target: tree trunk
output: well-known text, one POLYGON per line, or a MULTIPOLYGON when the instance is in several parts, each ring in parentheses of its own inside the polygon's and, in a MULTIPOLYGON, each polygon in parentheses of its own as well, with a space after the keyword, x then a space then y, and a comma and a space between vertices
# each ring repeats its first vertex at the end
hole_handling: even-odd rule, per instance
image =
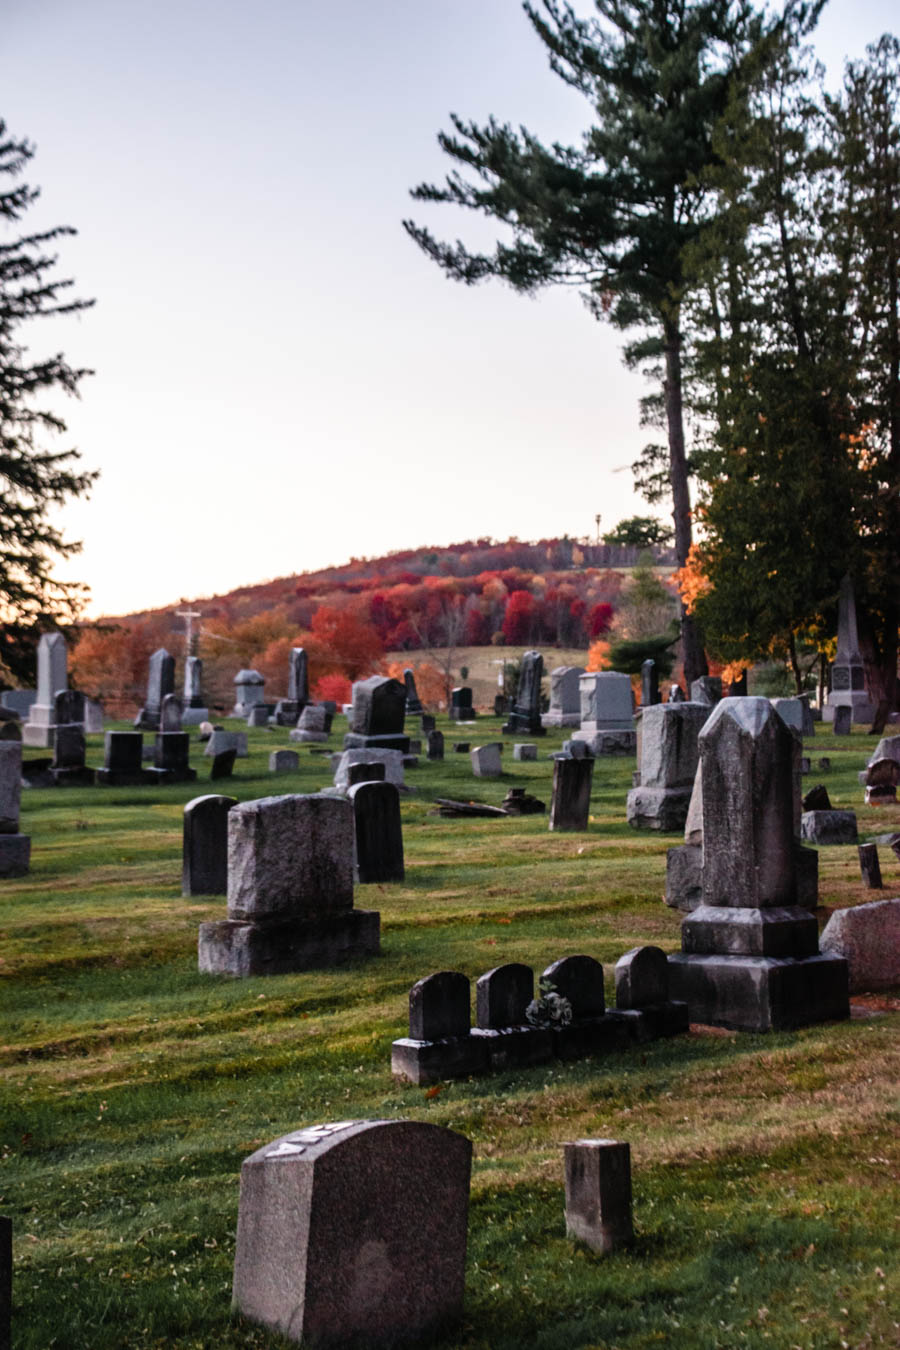
MULTIPOLYGON (((669 452, 669 475, 672 494, 676 557, 680 568, 686 564, 692 541, 691 507, 685 449, 682 390, 682 342, 677 320, 666 319, 664 323, 665 355, 665 371, 664 390, 669 452)), ((682 603, 680 607, 684 670, 688 692, 693 681, 709 673, 699 627, 682 603)))

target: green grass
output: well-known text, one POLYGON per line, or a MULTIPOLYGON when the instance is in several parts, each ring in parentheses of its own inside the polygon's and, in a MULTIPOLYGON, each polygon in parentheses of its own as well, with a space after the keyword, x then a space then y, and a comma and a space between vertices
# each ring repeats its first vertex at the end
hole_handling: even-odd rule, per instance
MULTIPOLYGON (((512 782, 549 801, 553 735, 543 739, 538 763, 512 763, 500 782, 472 780, 467 757, 452 754, 451 739, 497 739, 499 721, 481 718, 475 728, 444 728, 448 758, 407 773, 415 790, 403 803, 407 879, 403 885, 358 887, 357 903, 382 914, 382 955, 356 967, 241 981, 201 977, 196 970, 196 925, 225 913, 222 898, 181 899, 181 808, 208 785, 138 789, 31 790, 23 794, 23 829, 33 837, 32 873, 0 884, 0 1155, 0 1210, 15 1219, 14 1346, 23 1347, 277 1347, 279 1339, 230 1315, 230 1292, 240 1164, 259 1144, 308 1122, 368 1115, 427 1119, 464 1132, 475 1144, 464 1324, 430 1346, 463 1350, 638 1350, 642 1348, 898 1346, 898 1013, 770 1036, 699 1032, 620 1055, 420 1089, 391 1081, 390 1042, 406 1031, 407 990, 414 980, 437 968, 459 968, 472 978, 504 960, 524 960, 538 971, 561 954, 584 951, 604 961, 610 998, 614 960, 641 941, 678 949, 678 916, 662 904, 666 849, 679 840, 631 832, 623 818, 632 760, 597 762, 589 832, 551 836, 544 818, 449 821, 428 814, 438 794, 499 802, 512 782), (636 1243, 604 1259, 564 1237, 561 1143, 592 1134, 628 1139, 632 1147, 636 1243)), ((863 836, 900 828, 898 808, 864 809, 856 776, 873 743, 857 731, 849 740, 818 734, 810 752, 833 759, 825 781, 834 804, 857 809, 863 836)), ((266 757, 287 735, 251 730, 249 759, 240 761, 229 789, 240 799, 325 786, 328 761, 302 748, 299 772, 271 778, 266 757)), ((865 901, 854 848, 821 850, 821 910, 865 901)), ((900 893, 900 864, 883 848, 884 895, 900 893)))

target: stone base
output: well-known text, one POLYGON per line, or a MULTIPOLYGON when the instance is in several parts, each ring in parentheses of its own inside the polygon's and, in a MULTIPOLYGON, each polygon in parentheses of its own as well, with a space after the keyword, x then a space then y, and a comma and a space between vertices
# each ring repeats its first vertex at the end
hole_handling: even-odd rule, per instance
POLYGON ((424 1085, 447 1079, 461 1078, 486 1072, 490 1066, 485 1038, 468 1035, 433 1041, 427 1041, 402 1038, 392 1043, 391 1069, 392 1074, 418 1085, 424 1085))
POLYGON ((617 1009, 608 1011, 607 1018, 621 1027, 628 1044, 644 1044, 657 1039, 687 1033, 690 1021, 688 1006, 684 1001, 670 1000, 665 1002, 636 1009, 617 1009))
POLYGON ((405 734, 367 735, 359 733, 347 732, 344 737, 344 749, 367 749, 367 748, 399 751, 404 754, 409 754, 410 738, 405 734))
POLYGON ((702 903, 702 845, 685 844, 668 850, 666 857, 666 886, 664 898, 666 904, 683 912, 695 911, 702 903))
POLYGON ((345 913, 316 920, 281 920, 262 922, 230 920, 200 924, 198 944, 198 967, 201 973, 245 976, 289 973, 336 965, 358 957, 377 954, 380 949, 380 914, 375 911, 352 909, 345 913))
POLYGON ((548 1061, 553 1058, 553 1033, 548 1029, 525 1026, 514 1026, 501 1029, 490 1029, 474 1028, 470 1034, 470 1038, 484 1041, 491 1071, 495 1072, 513 1068, 518 1068, 548 1061))
POLYGON ((511 714, 507 723, 502 726, 502 735, 517 735, 540 736, 546 735, 546 731, 542 723, 540 715, 533 718, 511 714))
POLYGON ((197 780, 197 771, 191 768, 164 768, 151 766, 144 769, 145 781, 149 783, 163 784, 193 782, 197 780))
POLYGON ((573 727, 578 728, 581 724, 580 712, 565 713, 552 709, 540 717, 543 727, 559 727, 564 728, 573 727))
POLYGON ((621 729, 586 731, 583 727, 572 736, 572 741, 585 742, 595 756, 635 755, 637 747, 637 735, 635 730, 621 729))
POLYGON ((288 739, 293 742, 300 743, 323 743, 327 742, 329 738, 326 732, 307 731, 303 729, 295 728, 289 733, 288 739))
POLYGON ((68 768, 51 768, 51 774, 55 785, 59 787, 74 786, 72 787, 91 786, 95 784, 95 770, 85 766, 68 768))
POLYGON ((846 959, 823 954, 800 960, 753 956, 691 955, 681 953, 668 957, 671 993, 688 1004, 691 1021, 749 1031, 783 1030, 849 1017, 848 970, 846 959))
POLYGON ((98 785, 111 786, 134 786, 143 785, 153 780, 142 770, 138 772, 125 772, 105 768, 101 768, 96 771, 96 781, 98 785))
POLYGON ((633 828, 655 830, 665 832, 683 832, 686 823, 692 788, 656 788, 643 786, 630 790, 626 799, 626 818, 633 828))
POLYGON ((602 1017, 573 1022, 567 1026, 551 1029, 555 1057, 566 1061, 608 1054, 627 1049, 632 1041, 628 1028, 616 1018, 608 1014, 602 1017))
POLYGON ((183 710, 182 715, 182 722, 183 726, 194 726, 210 720, 209 713, 209 709, 205 707, 188 707, 183 710))
POLYGON ((815 916, 800 907, 768 908, 764 909, 701 905, 683 920, 681 928, 683 954, 807 958, 818 955, 818 928, 815 916))
POLYGON ((0 834, 0 877, 14 877, 26 875, 29 871, 31 842, 31 838, 22 834, 0 834))

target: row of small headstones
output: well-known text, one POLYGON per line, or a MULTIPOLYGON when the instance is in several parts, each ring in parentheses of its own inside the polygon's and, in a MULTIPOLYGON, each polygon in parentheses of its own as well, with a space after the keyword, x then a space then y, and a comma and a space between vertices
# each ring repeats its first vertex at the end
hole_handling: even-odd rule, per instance
POLYGON ((539 978, 540 995, 535 999, 533 968, 521 963, 507 963, 485 973, 476 980, 476 1026, 471 1027, 469 978, 459 972, 445 971, 426 976, 412 987, 409 997, 409 1035, 392 1044, 392 1073, 418 1084, 529 1065, 556 1057, 568 1059, 623 1049, 635 1041, 642 1042, 688 1030, 688 1005, 670 1000, 668 963, 665 953, 655 946, 642 946, 627 952, 615 967, 616 1010, 606 1010, 602 964, 588 955, 569 955, 550 964, 539 978))

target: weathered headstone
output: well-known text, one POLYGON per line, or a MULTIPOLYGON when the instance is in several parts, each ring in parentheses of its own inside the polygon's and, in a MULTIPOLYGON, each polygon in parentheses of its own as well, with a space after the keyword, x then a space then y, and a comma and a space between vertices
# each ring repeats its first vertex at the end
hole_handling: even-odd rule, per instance
POLYGON ((307 703, 300 714, 296 726, 290 733, 289 739, 296 742, 305 743, 325 743, 328 739, 328 733, 326 727, 327 716, 326 709, 321 705, 307 703))
POLYGON ((534 976, 531 968, 521 963, 508 963, 486 972, 476 981, 476 1026, 471 1033, 473 1038, 485 1040, 491 1069, 496 1071, 545 1061, 553 1056, 553 1043, 550 1029, 527 1024, 526 1011, 533 998, 534 976))
POLYGON ((303 647, 292 648, 289 654, 287 697, 277 701, 274 713, 274 721, 276 726, 295 726, 299 717, 309 701, 308 668, 308 655, 303 647))
POLYGON ((199 967, 202 972, 240 975, 285 973, 330 965, 379 951, 379 914, 353 908, 354 812, 347 799, 322 795, 290 795, 246 802, 230 810, 228 824, 228 920, 200 925, 199 967))
POLYGON ((640 786, 629 791, 626 801, 626 813, 629 824, 636 828, 675 831, 684 828, 699 759, 699 735, 709 715, 709 706, 692 702, 677 704, 655 704, 643 710, 641 722, 640 786))
POLYGON ((550 671, 550 706, 548 712, 543 714, 542 722, 545 727, 579 727, 581 720, 581 700, 579 680, 586 670, 579 666, 559 666, 550 671))
POLYGON ((857 844, 858 840, 857 820, 855 812, 843 810, 807 810, 801 815, 800 830, 801 839, 817 845, 830 846, 857 844))
POLYGON ((658 672, 656 662, 649 658, 642 663, 641 670, 641 705, 642 709, 652 706, 660 702, 658 672))
POLYGON ((442 761, 444 758, 444 737, 442 732, 432 729, 427 734, 427 757, 429 761, 442 761))
POLYGON ((182 719, 184 725, 198 725, 209 718, 209 710, 204 701, 202 689, 202 660, 195 656, 188 656, 185 661, 183 687, 183 708, 182 719))
POLYGON ((832 731, 835 736, 851 735, 853 715, 853 709, 849 704, 834 706, 833 717, 833 724, 832 731))
POLYGON ((690 1024, 687 1003, 670 999, 668 961, 665 953, 656 946, 643 946, 632 949, 620 958, 615 967, 616 1007, 618 1015, 631 1021, 633 1038, 639 1042, 687 1032, 690 1024))
POLYGON ((356 875, 360 884, 397 882, 405 880, 402 830, 398 788, 389 782, 364 781, 348 788, 347 795, 354 808, 356 875))
POLYGON ((720 677, 702 676, 692 682, 690 688, 690 702, 699 703, 711 707, 715 706, 722 698, 722 682, 720 677))
POLYGON ((141 730, 159 730, 162 703, 165 696, 174 692, 175 680, 175 661, 165 648, 159 648, 150 656, 146 702, 134 721, 135 728, 141 730))
POLYGON ((36 699, 28 709, 28 719, 22 730, 23 745, 46 748, 53 745, 53 730, 55 726, 55 694, 68 688, 67 659, 67 648, 62 633, 44 633, 38 642, 37 661, 38 686, 36 699))
POLYGON ((472 690, 467 686, 460 686, 451 690, 451 704, 449 710, 450 720, 465 722, 474 720, 476 715, 472 700, 472 690))
POLYGON ((190 736, 188 732, 158 732, 155 737, 153 766, 145 770, 150 780, 165 783, 192 782, 196 780, 196 771, 189 765, 190 736))
POLYGON ((26 875, 29 868, 31 842, 30 837, 19 833, 19 823, 22 776, 22 744, 18 741, 0 741, 0 877, 13 877, 26 875))
POLYGON ((517 692, 508 715, 508 720, 502 729, 504 735, 526 734, 535 736, 545 734, 541 719, 540 703, 541 695, 541 682, 543 674, 543 657, 536 651, 526 651, 522 657, 517 692))
POLYGON ((56 725, 71 725, 78 724, 84 729, 86 700, 84 694, 79 691, 71 689, 63 689, 56 694, 54 700, 54 721, 56 725))
POLYGON ((868 902, 852 908, 836 909, 832 914, 821 936, 821 951, 831 953, 849 962, 849 986, 851 992, 866 992, 893 988, 900 984, 900 899, 894 898, 868 902))
POLYGON ((408 753, 410 739, 404 733, 406 688, 400 681, 383 676, 374 676, 353 684, 353 701, 349 717, 349 730, 343 739, 346 750, 371 747, 408 753))
POLYGON ((883 884, 878 854, 877 844, 873 843, 859 844, 858 853, 862 880, 867 889, 881 889, 883 884))
POLYGON ((136 731, 106 731, 105 736, 104 766, 96 772, 96 779, 98 783, 109 786, 133 786, 148 782, 142 763, 143 733, 136 731))
POLYGON ((178 695, 171 693, 163 697, 160 711, 159 728, 160 732, 182 732, 183 704, 178 695))
POLYGON ((227 891, 227 872, 228 812, 238 803, 235 797, 211 794, 193 799, 185 805, 183 821, 183 850, 182 895, 186 897, 197 895, 224 895, 227 891))
POLYGON ((552 793, 548 828, 552 831, 583 831, 588 828, 591 790, 594 762, 593 757, 580 759, 559 757, 554 760, 552 793))
POLYGON ((508 814, 517 816, 535 814, 543 814, 546 810, 546 805, 530 794, 523 788, 510 787, 505 798, 501 804, 501 808, 508 814))
POLYGON ((264 692, 265 679, 256 669, 241 669, 234 678, 235 692, 235 704, 232 710, 232 716, 246 719, 252 707, 265 701, 264 692))
POLYGON ((400 751, 372 747, 344 750, 338 758, 333 781, 335 787, 344 790, 350 785, 349 771, 352 764, 382 764, 384 768, 384 779, 399 788, 404 787, 404 774, 403 755, 400 751))
POLYGON ((610 755, 633 754, 636 748, 636 733, 634 728, 633 699, 630 677, 620 672, 603 671, 583 674, 579 681, 581 700, 581 728, 573 734, 573 741, 587 741, 594 755, 610 755))
POLYGON ((237 751, 235 747, 222 750, 214 755, 210 771, 210 782, 232 777, 237 756, 237 751))
POLYGON ((558 1058, 569 1060, 627 1048, 630 1038, 627 1028, 615 1018, 606 1015, 602 964, 588 955, 571 955, 554 961, 542 973, 540 983, 542 994, 557 996, 569 1004, 570 1020, 550 1026, 554 1054, 558 1058))
POLYGON ((228 749, 235 749, 237 758, 248 758, 248 744, 246 732, 236 732, 214 729, 205 746, 204 755, 208 757, 213 757, 228 749))
POLYGON ((854 588, 849 574, 841 582, 839 600, 837 650, 831 672, 831 686, 824 711, 825 720, 835 718, 837 707, 849 707, 851 723, 872 722, 876 708, 867 688, 864 665, 859 649, 854 588))
POLYGON ((391 1070, 394 1075, 420 1085, 485 1071, 489 1065, 486 1039, 471 1037, 470 983, 467 977, 459 972, 443 971, 428 976, 414 984, 409 993, 409 1035, 392 1042, 391 1070))
POLYGON ((865 805, 887 805, 897 802, 897 787, 900 782, 900 762, 892 757, 884 756, 869 761, 866 771, 865 805))
POLYGON ((669 958, 670 989, 675 998, 688 1004, 692 1020, 754 1031, 795 1027, 849 1015, 846 964, 818 951, 816 918, 798 905, 798 870, 795 839, 797 739, 765 698, 745 697, 720 701, 700 734, 703 806, 703 904, 682 920, 682 953, 669 958))
POLYGON ((239 1313, 296 1341, 323 1347, 417 1345, 447 1330, 462 1313, 472 1144, 466 1138, 442 1127, 419 1121, 342 1121, 303 1129, 278 1138, 246 1159, 242 1165, 232 1304, 239 1313))
POLYGON ((633 1240, 630 1147, 628 1143, 605 1139, 582 1139, 564 1145, 565 1171, 565 1214, 567 1235, 583 1242, 596 1252, 607 1253, 633 1240))
POLYGON ((86 754, 86 744, 83 723, 57 724, 54 730, 54 754, 50 772, 54 783, 58 786, 78 786, 93 785, 95 777, 94 770, 87 767, 85 760, 86 754))
POLYGON ((248 710, 246 719, 246 723, 249 728, 267 727, 271 715, 269 705, 263 702, 251 706, 248 710))
POLYGON ((804 738, 816 734, 808 702, 804 699, 799 697, 790 698, 774 698, 772 702, 775 709, 787 724, 794 729, 804 738))
POLYGON ((411 668, 407 668, 403 671, 405 690, 405 714, 416 716, 421 715, 423 711, 423 706, 417 692, 414 672, 411 668))
POLYGON ((502 756, 503 746, 499 743, 492 743, 487 745, 473 748, 470 752, 470 760, 474 777, 484 778, 497 777, 502 774, 502 756))
POLYGON ((434 715, 423 713, 420 717, 420 729, 424 736, 436 729, 436 720, 434 715))
POLYGON ((813 811, 830 811, 832 807, 827 789, 823 784, 816 784, 805 793, 802 799, 802 812, 813 811))
POLYGON ((295 750, 284 749, 272 751, 269 756, 269 772, 276 773, 292 772, 299 769, 299 756, 295 750))
POLYGON ((37 700, 37 691, 32 689, 7 689, 0 691, 0 708, 15 713, 23 722, 29 720, 30 709, 37 700))
POLYGON ((515 743, 513 747, 513 760, 521 762, 532 761, 536 761, 538 757, 538 751, 537 746, 533 743, 525 742, 527 743, 515 743))

